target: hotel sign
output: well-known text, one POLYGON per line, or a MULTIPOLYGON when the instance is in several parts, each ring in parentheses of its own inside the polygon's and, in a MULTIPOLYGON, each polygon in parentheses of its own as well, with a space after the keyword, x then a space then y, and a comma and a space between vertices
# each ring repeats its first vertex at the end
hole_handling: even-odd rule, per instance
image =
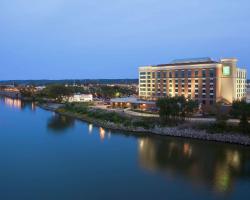
POLYGON ((231 72, 230 66, 223 66, 223 76, 230 76, 231 72))

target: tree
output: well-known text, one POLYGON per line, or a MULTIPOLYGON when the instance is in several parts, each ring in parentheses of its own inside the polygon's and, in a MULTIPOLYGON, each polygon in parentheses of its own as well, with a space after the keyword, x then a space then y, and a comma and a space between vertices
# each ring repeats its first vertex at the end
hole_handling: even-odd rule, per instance
POLYGON ((232 107, 231 113, 233 117, 240 118, 240 122, 239 125, 243 132, 250 132, 249 127, 248 119, 250 116, 250 104, 247 103, 246 100, 237 100, 233 102, 232 107))
POLYGON ((69 88, 63 85, 57 84, 53 85, 49 85, 42 91, 43 95, 49 98, 52 98, 58 100, 60 102, 62 101, 63 97, 68 96, 74 93, 73 92, 70 88, 69 88))
POLYGON ((198 109, 198 104, 196 101, 189 99, 187 99, 183 96, 177 96, 173 97, 159 98, 155 105, 159 108, 159 114, 162 122, 173 121, 181 120, 185 120, 186 116, 191 116, 191 114, 195 112, 196 109, 198 109))
POLYGON ((187 117, 190 117, 194 112, 198 110, 198 106, 199 106, 197 101, 195 100, 193 100, 189 98, 186 100, 185 108, 185 112, 187 117))

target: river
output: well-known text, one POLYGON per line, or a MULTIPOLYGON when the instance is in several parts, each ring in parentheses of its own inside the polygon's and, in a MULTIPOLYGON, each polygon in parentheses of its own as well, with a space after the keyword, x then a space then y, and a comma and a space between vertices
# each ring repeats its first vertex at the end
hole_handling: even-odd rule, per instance
POLYGON ((151 199, 155 200, 176 199, 200 199, 204 200, 217 199, 250 199, 250 148, 242 146, 177 138, 157 136, 136 135, 103 129, 84 122, 50 112, 37 107, 32 103, 26 103, 8 98, 0 98, 0 199, 7 200, 11 199, 24 200, 48 200, 78 200, 82 199, 91 200, 99 199, 103 200, 122 199, 127 200, 131 199, 144 200, 151 199))

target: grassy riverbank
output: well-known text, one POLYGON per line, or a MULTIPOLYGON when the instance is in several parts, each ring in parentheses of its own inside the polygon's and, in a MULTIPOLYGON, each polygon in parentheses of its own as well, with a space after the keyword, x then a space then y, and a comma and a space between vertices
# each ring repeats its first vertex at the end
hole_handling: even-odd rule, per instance
POLYGON ((224 132, 216 131, 216 127, 220 125, 205 123, 205 124, 185 122, 180 122, 175 124, 171 123, 172 126, 162 126, 157 119, 153 118, 149 118, 129 116, 124 113, 118 113, 113 111, 103 110, 97 109, 92 107, 86 103, 70 103, 72 104, 59 105, 55 106, 54 104, 45 104, 39 105, 46 109, 54 111, 60 114, 72 117, 89 122, 101 127, 114 130, 128 131, 129 132, 151 134, 188 138, 203 140, 214 141, 237 144, 250 145, 250 137, 245 134, 239 134, 236 130, 231 128, 227 129, 226 128, 224 132))

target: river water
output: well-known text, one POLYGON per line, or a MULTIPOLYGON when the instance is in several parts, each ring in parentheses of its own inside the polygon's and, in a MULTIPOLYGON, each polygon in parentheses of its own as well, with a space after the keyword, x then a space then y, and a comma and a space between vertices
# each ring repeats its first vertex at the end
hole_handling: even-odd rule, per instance
POLYGON ((7 98, 0 98, 0 199, 7 200, 11 199, 26 200, 50 199, 55 200, 105 199, 110 200, 114 199, 119 200, 140 199, 144 200, 151 199, 157 200, 166 199, 250 199, 250 148, 234 145, 168 137, 137 135, 107 130, 81 121, 66 117, 38 108, 33 104, 7 98))

